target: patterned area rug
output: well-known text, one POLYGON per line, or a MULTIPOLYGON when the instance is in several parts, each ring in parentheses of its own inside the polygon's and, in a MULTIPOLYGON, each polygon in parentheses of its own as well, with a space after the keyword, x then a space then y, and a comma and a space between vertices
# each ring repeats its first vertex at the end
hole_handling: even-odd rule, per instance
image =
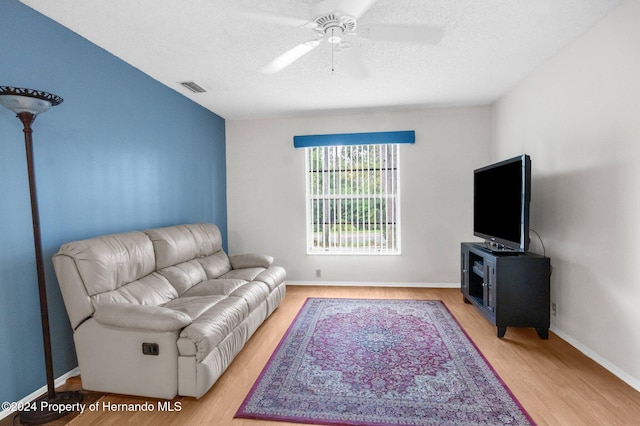
POLYGON ((309 298, 305 303, 237 413, 235 417, 332 425, 528 425, 534 423, 464 332, 441 301, 338 299, 309 298))

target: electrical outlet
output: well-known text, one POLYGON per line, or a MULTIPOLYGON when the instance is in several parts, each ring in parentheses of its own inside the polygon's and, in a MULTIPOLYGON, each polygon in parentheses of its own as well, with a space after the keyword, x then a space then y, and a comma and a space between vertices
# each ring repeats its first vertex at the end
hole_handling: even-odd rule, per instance
POLYGON ((322 272, 321 269, 316 269, 315 274, 317 278, 319 278, 322 276, 322 272))
POLYGON ((555 303, 551 303, 551 314, 552 316, 556 316, 557 314, 557 304, 555 303))

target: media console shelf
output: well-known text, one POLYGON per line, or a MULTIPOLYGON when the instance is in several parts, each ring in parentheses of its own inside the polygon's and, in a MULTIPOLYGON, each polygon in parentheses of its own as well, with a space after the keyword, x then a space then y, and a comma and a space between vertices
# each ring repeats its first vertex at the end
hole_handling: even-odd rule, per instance
POLYGON ((501 338, 505 335, 507 327, 534 327, 540 338, 547 339, 550 322, 550 259, 533 253, 510 253, 504 254, 491 252, 481 243, 461 243, 461 289, 465 302, 475 305, 488 320, 497 327, 497 336, 501 338))

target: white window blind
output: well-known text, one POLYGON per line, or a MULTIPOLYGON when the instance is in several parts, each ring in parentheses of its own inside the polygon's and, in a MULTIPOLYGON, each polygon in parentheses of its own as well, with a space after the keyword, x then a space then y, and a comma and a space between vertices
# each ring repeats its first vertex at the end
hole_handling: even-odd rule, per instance
POLYGON ((307 192, 307 253, 312 254, 400 254, 400 223, 399 144, 376 144, 372 145, 322 146, 306 148, 307 192))

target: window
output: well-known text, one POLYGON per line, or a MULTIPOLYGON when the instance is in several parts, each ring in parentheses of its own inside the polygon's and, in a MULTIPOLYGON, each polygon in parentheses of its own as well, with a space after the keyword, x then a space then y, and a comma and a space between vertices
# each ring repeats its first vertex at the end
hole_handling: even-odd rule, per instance
POLYGON ((307 253, 312 254, 400 254, 400 223, 399 144, 375 144, 371 145, 320 146, 306 147, 307 195, 307 253))

